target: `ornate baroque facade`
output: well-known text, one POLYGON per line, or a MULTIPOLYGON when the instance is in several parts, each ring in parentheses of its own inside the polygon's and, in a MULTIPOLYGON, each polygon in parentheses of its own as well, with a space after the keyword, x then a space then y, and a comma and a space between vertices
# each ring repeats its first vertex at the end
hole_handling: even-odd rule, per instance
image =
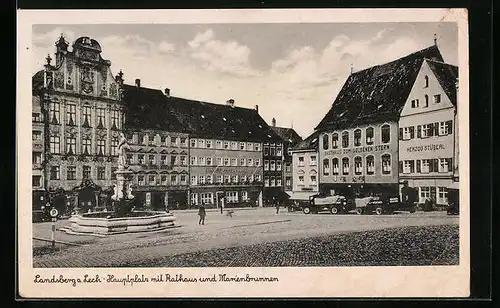
POLYGON ((39 71, 33 78, 33 95, 40 98, 40 112, 43 119, 44 153, 44 184, 49 191, 60 188, 70 190, 78 186, 85 179, 89 179, 103 189, 109 187, 114 176, 113 172, 117 164, 117 149, 119 132, 123 124, 123 115, 121 97, 122 73, 114 78, 110 68, 111 62, 101 58, 101 48, 98 42, 87 37, 80 37, 74 42, 72 51, 68 51, 68 44, 62 36, 56 43, 56 64, 51 66, 51 57, 47 56, 47 63, 44 70, 39 71))

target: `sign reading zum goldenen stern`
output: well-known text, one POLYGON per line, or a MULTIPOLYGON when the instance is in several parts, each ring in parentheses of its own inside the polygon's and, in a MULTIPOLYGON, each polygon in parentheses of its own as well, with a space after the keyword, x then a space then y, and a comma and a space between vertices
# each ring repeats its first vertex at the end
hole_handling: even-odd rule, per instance
POLYGON ((325 155, 339 155, 355 153, 364 153, 375 152, 386 151, 390 150, 390 146, 388 145, 377 145, 375 146, 369 146, 353 148, 334 150, 330 150, 325 152, 325 155))

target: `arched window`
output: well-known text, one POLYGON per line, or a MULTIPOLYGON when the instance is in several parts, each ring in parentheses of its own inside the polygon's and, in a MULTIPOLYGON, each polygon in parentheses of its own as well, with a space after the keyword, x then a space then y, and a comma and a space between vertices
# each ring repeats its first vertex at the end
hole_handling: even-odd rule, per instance
POLYGON ((384 124, 381 128, 381 142, 384 143, 389 143, 390 141, 390 125, 386 124, 384 124))
POLYGON ((328 176, 330 173, 330 168, 329 159, 327 158, 323 160, 323 175, 328 176))
POLYGON ((366 135, 366 143, 367 145, 371 145, 373 144, 374 134, 374 129, 371 127, 367 127, 365 131, 366 135))
POLYGON ((354 161, 355 174, 357 175, 361 175, 362 173, 363 167, 362 158, 359 156, 358 156, 354 158, 355 163, 354 161))
POLYGON ((342 174, 344 175, 348 175, 349 173, 349 159, 348 157, 344 157, 343 159, 342 157, 342 174))
POLYGON ((339 138, 338 133, 334 133, 332 136, 332 148, 338 148, 338 140, 339 138))
POLYGON ((333 158, 332 161, 332 174, 334 175, 338 175, 339 173, 339 159, 337 158, 333 158))
POLYGON ((383 154, 381 157, 382 170, 382 174, 391 174, 391 155, 389 154, 383 154))
POLYGON ((348 131, 344 131, 342 134, 342 147, 345 148, 349 147, 349 133, 348 131))
POLYGON ((354 146, 361 146, 361 129, 356 129, 354 132, 354 146))
POLYGON ((366 174, 369 175, 373 175, 375 171, 374 156, 372 155, 368 155, 366 158, 366 174))
POLYGON ((424 78, 424 88, 427 88, 429 85, 429 77, 426 75, 424 78))
POLYGON ((428 107, 429 105, 429 97, 426 93, 425 98, 425 103, 424 107, 428 107))
POLYGON ((330 135, 326 134, 324 135, 323 136, 323 149, 326 150, 329 148, 329 136, 330 135))

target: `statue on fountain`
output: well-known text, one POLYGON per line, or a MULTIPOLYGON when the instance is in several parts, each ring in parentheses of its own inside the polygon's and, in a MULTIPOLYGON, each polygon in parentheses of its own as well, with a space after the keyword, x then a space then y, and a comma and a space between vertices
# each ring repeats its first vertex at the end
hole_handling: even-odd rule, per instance
POLYGON ((111 197, 114 202, 115 213, 120 216, 125 216, 131 212, 133 208, 134 204, 134 197, 132 194, 132 184, 128 176, 133 171, 128 170, 127 157, 127 151, 130 147, 124 134, 120 132, 120 139, 118 147, 119 158, 118 159, 118 170, 114 173, 116 173, 117 183, 114 187, 114 193, 112 197, 111 197))

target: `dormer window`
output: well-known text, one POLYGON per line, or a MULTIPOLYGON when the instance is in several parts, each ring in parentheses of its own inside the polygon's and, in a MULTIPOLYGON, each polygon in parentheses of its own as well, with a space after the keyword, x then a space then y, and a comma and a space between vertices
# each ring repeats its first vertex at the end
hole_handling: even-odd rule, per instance
POLYGON ((426 75, 424 78, 424 88, 427 88, 429 85, 429 77, 426 75))

